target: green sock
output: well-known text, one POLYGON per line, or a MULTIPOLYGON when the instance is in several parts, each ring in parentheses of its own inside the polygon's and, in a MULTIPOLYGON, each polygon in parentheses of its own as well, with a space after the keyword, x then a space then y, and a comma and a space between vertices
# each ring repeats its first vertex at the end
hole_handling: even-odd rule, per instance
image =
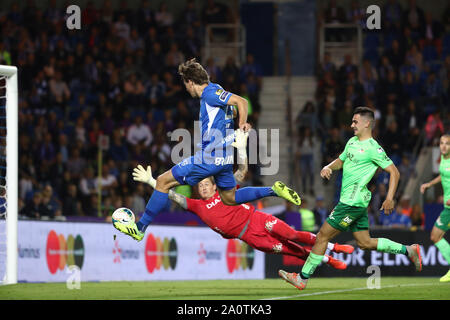
POLYGON ((441 240, 435 243, 435 245, 438 249, 442 255, 450 265, 450 245, 443 237, 441 240))
POLYGON ((384 252, 396 254, 403 254, 407 255, 407 251, 406 246, 396 242, 390 240, 385 238, 378 238, 377 251, 382 252, 384 252))
POLYGON ((301 274, 304 278, 309 278, 314 272, 317 266, 322 262, 324 255, 318 255, 311 252, 308 257, 302 269, 301 274))

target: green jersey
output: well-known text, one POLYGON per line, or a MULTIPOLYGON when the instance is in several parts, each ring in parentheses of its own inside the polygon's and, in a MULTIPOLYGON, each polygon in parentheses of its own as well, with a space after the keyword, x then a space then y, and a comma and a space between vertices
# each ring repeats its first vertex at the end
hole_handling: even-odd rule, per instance
POLYGON ((382 147, 372 138, 363 141, 359 141, 358 137, 354 135, 347 143, 343 152, 339 157, 343 162, 343 174, 340 201, 347 205, 358 207, 367 207, 371 199, 371 193, 366 186, 370 182, 378 167, 384 169, 393 163, 391 159, 386 154, 382 147))
POLYGON ((446 208, 450 208, 446 203, 450 198, 450 159, 445 159, 441 154, 441 159, 439 168, 439 172, 441 177, 441 181, 443 189, 444 197, 444 205, 446 208))

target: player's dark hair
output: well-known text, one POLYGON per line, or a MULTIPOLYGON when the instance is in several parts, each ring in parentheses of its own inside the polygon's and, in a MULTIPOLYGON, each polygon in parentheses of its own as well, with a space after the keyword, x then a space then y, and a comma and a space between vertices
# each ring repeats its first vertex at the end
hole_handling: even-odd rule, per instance
POLYGON ((375 119, 374 113, 372 109, 368 107, 358 107, 354 110, 353 114, 360 114, 361 116, 365 116, 370 118, 375 119))
POLYGON ((209 76, 207 72, 200 63, 197 62, 195 58, 187 61, 179 65, 178 69, 178 73, 182 78, 183 82, 188 82, 190 79, 194 83, 198 85, 207 84, 209 83, 209 76))
POLYGON ((375 116, 374 112, 371 108, 367 107, 358 107, 354 109, 353 115, 359 114, 359 115, 364 117, 368 119, 371 123, 371 127, 373 128, 375 123, 375 116))

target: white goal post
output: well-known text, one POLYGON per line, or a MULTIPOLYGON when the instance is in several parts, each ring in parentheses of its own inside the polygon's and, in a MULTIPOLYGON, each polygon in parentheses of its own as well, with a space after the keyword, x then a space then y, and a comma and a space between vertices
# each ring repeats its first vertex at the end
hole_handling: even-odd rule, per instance
POLYGON ((5 109, 2 118, 7 125, 2 124, 2 130, 6 129, 6 142, 5 155, 1 158, 6 159, 5 192, 5 202, 5 239, 0 239, 0 241, 6 241, 5 261, 0 263, 6 263, 5 268, 4 276, 0 278, 0 284, 13 284, 17 283, 18 259, 18 161, 18 83, 17 68, 13 66, 0 65, 0 78, 5 80, 2 81, 1 100, 5 102, 5 106, 1 106, 5 109))

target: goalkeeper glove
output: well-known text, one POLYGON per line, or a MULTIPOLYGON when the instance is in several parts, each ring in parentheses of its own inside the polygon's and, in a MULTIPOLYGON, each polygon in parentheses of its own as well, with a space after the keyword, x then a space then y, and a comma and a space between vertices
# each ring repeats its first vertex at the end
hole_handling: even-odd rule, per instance
POLYGON ((247 145, 248 132, 245 132, 240 129, 237 129, 235 132, 235 140, 232 144, 232 146, 238 149, 246 149, 247 145))
POLYGON ((155 188, 156 184, 156 180, 153 178, 151 170, 151 166, 147 166, 147 169, 144 169, 142 165, 138 165, 137 167, 133 169, 133 180, 149 184, 150 185, 154 188, 155 188))
POLYGON ((237 129, 235 133, 235 140, 232 144, 233 147, 237 148, 238 164, 246 164, 247 158, 246 147, 247 149, 247 141, 249 133, 250 132, 245 132, 241 129, 237 129))

